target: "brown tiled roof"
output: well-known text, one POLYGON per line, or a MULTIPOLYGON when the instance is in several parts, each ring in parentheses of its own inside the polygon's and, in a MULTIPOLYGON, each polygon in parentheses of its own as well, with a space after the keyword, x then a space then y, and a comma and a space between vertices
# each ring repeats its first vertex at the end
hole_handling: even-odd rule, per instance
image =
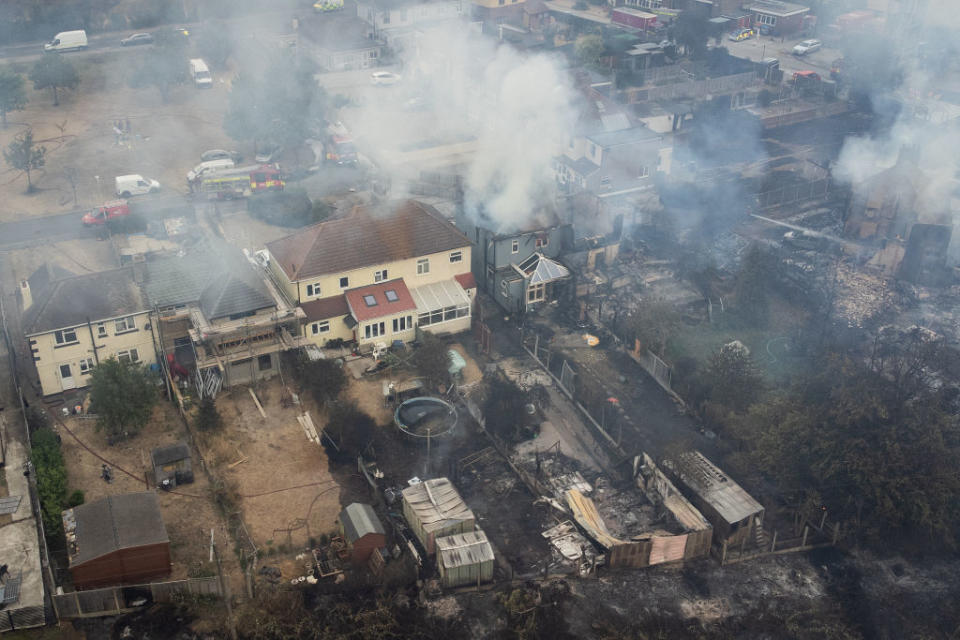
POLYGON ((347 315, 350 311, 345 296, 342 294, 314 300, 300 304, 309 322, 328 319, 347 315))
POLYGON ((468 272, 456 275, 455 278, 462 288, 466 290, 472 289, 477 287, 476 283, 475 278, 472 272, 468 272))
POLYGON ((402 278, 350 290, 345 293, 347 302, 354 317, 358 322, 389 316, 405 311, 415 310, 417 306, 402 278), (394 291, 397 299, 393 301, 388 300, 385 295, 387 291, 394 291), (372 305, 367 304, 366 296, 372 296, 372 305))
POLYGON ((291 281, 361 268, 469 246, 470 240, 447 221, 433 207, 410 199, 396 207, 389 214, 358 206, 348 217, 323 222, 267 244, 270 253, 291 281))

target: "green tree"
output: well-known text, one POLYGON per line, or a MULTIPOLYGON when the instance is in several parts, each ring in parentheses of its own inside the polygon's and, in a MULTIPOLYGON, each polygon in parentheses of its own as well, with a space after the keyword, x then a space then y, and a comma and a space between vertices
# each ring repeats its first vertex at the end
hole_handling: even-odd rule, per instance
POLYGON ((574 47, 575 54, 578 60, 584 64, 596 64, 599 60, 605 49, 602 37, 597 34, 587 34, 577 38, 574 47))
POLYGON ((61 513, 64 507, 67 494, 67 473, 58 437, 53 431, 43 427, 32 434, 31 462, 36 475, 37 491, 41 507, 41 514, 46 535, 55 540, 63 536, 61 513))
POLYGON ((167 102, 174 86, 181 84, 187 79, 188 63, 187 40, 180 33, 165 30, 157 32, 154 46, 143 59, 142 63, 137 70, 131 77, 131 84, 135 87, 147 85, 155 87, 158 91, 163 102, 167 102))
POLYGON ((23 110, 28 101, 26 96, 24 79, 22 75, 13 72, 7 69, 2 69, 0 72, 0 117, 3 127, 7 128, 7 114, 12 111, 23 110))
POLYGON ((372 441, 376 431, 376 423, 372 417, 364 412, 353 402, 339 402, 331 407, 325 431, 327 435, 335 441, 338 448, 335 453, 342 457, 353 459, 364 452, 372 441))
POLYGON ((527 434, 525 421, 527 398, 525 393, 513 382, 499 375, 485 377, 486 387, 486 396, 482 408, 486 429, 508 442, 518 442, 523 440, 527 434))
POLYGON ((650 299, 644 299, 631 314, 624 319, 624 325, 620 332, 622 338, 632 346, 633 340, 639 340, 641 348, 645 348, 658 355, 663 356, 668 342, 678 329, 680 325, 680 315, 673 306, 664 300, 650 299))
POLYGON ((861 540, 888 550, 892 547, 920 550, 957 547, 960 516, 955 508, 960 494, 960 476, 955 472, 960 462, 960 429, 957 412, 943 401, 941 388, 933 391, 910 379, 920 374, 917 368, 897 382, 889 376, 889 360, 883 369, 864 362, 862 358, 833 353, 814 362, 813 372, 786 393, 771 395, 742 415, 733 415, 727 432, 741 444, 743 461, 768 476, 784 491, 806 493, 808 504, 827 506, 834 520, 842 520, 861 540))
POLYGON ((734 411, 742 412, 759 399, 763 391, 763 380, 746 347, 737 341, 721 346, 712 356, 704 373, 704 381, 711 400, 734 411))
POLYGON ((743 321, 752 326, 762 327, 767 325, 769 318, 769 304, 768 285, 772 268, 771 259, 756 245, 752 245, 746 255, 736 279, 735 294, 738 313, 743 321))
POLYGON ((673 24, 673 37, 677 43, 683 46, 688 54, 693 58, 699 59, 706 54, 710 30, 707 18, 696 13, 683 11, 673 24))
POLYGON ((303 389, 309 391, 318 405, 325 406, 335 402, 347 387, 348 381, 343 367, 334 360, 329 359, 313 360, 302 358, 297 362, 298 376, 303 389))
POLYGON ((223 25, 212 25, 205 30, 197 42, 197 47, 204 60, 216 67, 221 68, 225 67, 227 61, 233 52, 233 45, 234 41, 229 32, 223 25))
POLYGON ((18 135, 3 152, 6 162, 15 169, 26 172, 28 183, 27 194, 34 191, 31 179, 31 171, 41 168, 45 165, 46 148, 42 146, 36 146, 33 140, 32 128, 18 135))
POLYGON ((59 89, 75 89, 79 84, 80 80, 79 75, 74 65, 58 53, 44 53, 31 70, 30 77, 36 90, 51 88, 53 93, 53 106, 59 106, 59 89))
POLYGON ((94 411, 98 417, 97 428, 106 432, 110 439, 124 438, 139 431, 149 420, 157 397, 156 390, 144 366, 110 357, 93 368, 90 381, 91 399, 94 411))
POLYGON ((428 332, 424 332, 420 343, 413 355, 412 360, 419 375, 424 379, 427 386, 432 389, 437 389, 442 385, 446 385, 450 379, 449 369, 450 363, 447 344, 440 337, 428 332))
POLYGON ((209 396, 205 396, 201 401, 199 405, 197 414, 194 419, 194 424, 197 429, 201 431, 214 431, 219 430, 222 426, 222 418, 217 409, 214 399, 209 396))
POLYGON ((228 110, 224 120, 224 130, 235 140, 253 142, 259 144, 269 143, 292 147, 299 145, 319 129, 326 115, 327 95, 314 79, 314 70, 305 58, 296 59, 290 50, 280 50, 260 56, 244 65, 233 81, 230 92, 228 110))

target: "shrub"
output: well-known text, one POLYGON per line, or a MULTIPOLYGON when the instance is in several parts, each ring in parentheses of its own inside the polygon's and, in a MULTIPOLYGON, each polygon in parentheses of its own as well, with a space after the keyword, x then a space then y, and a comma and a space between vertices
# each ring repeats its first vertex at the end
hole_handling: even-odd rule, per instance
POLYGON ((43 525, 49 541, 63 539, 62 518, 61 513, 66 502, 67 492, 67 474, 64 460, 57 435, 51 429, 43 428, 33 433, 31 459, 36 477, 38 495, 41 507, 43 525))
POLYGON ((194 419, 194 424, 197 429, 201 431, 214 431, 219 429, 222 425, 222 418, 217 410, 213 398, 207 396, 201 400, 197 414, 194 419))
POLYGON ((248 199, 248 211, 251 216, 268 224, 293 228, 305 226, 325 219, 329 214, 329 207, 315 206, 310 200, 305 190, 297 188, 291 188, 283 191, 270 192, 257 195, 248 199))
POLYGON ((83 491, 78 489, 73 491, 68 498, 66 505, 71 508, 81 505, 85 503, 85 495, 83 491))

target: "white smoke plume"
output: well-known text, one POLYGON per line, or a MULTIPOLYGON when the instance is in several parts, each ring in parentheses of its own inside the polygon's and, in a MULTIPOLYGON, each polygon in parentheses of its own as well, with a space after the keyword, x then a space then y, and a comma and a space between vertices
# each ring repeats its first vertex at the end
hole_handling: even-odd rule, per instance
POLYGON ((405 181, 416 178, 417 163, 395 161, 411 149, 423 149, 427 156, 432 148, 462 144, 463 151, 458 171, 465 180, 467 207, 482 210, 500 230, 522 227, 535 210, 552 199, 555 187, 552 159, 563 150, 576 124, 574 84, 557 56, 529 55, 469 32, 466 28, 447 28, 423 34, 415 44, 400 54, 402 81, 397 90, 368 101, 358 113, 349 115, 358 137, 382 151, 376 162, 391 178, 393 195, 403 195, 405 181))

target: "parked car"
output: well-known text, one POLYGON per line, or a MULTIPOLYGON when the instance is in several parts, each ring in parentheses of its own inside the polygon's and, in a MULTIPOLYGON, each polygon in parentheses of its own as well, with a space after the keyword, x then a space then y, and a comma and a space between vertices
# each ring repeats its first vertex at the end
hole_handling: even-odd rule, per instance
POLYGON ((117 176, 115 179, 115 191, 116 195, 122 198, 128 198, 135 195, 142 195, 159 191, 161 185, 158 181, 145 178, 138 174, 129 174, 131 175, 117 176))
POLYGON ((239 152, 220 149, 213 149, 203 152, 200 157, 201 162, 208 162, 216 160, 231 160, 235 163, 238 163, 242 161, 242 156, 239 152))
POLYGON ((375 72, 371 74, 371 80, 373 85, 378 86, 388 86, 396 84, 401 81, 401 76, 391 72, 381 71, 379 72, 375 72))
POLYGON ((151 44, 154 42, 154 38, 152 34, 143 32, 145 33, 135 33, 120 41, 121 46, 130 46, 151 44))
POLYGON ((753 29, 749 28, 743 28, 729 34, 728 40, 737 42, 751 38, 755 35, 753 29))
POLYGON ((810 39, 801 42, 794 46, 792 50, 792 55, 801 56, 817 51, 822 47, 822 43, 818 40, 810 39))
POLYGON ((204 176, 229 170, 235 167, 234 161, 230 158, 206 161, 194 167, 186 176, 188 183, 204 176))
POLYGON ((204 61, 201 58, 189 59, 189 70, 190 76, 197 88, 211 88, 214 84, 209 69, 204 61))
POLYGON ((179 27, 175 27, 170 31, 175 35, 183 37, 189 37, 190 32, 187 28, 179 27))
POLYGON ((88 227, 103 225, 108 221, 117 218, 129 215, 130 211, 129 206, 126 200, 114 200, 106 203, 87 212, 81 219, 83 224, 88 227))
POLYGON ((275 163, 284 149, 278 145, 266 144, 258 148, 255 155, 255 161, 258 163, 275 163))

